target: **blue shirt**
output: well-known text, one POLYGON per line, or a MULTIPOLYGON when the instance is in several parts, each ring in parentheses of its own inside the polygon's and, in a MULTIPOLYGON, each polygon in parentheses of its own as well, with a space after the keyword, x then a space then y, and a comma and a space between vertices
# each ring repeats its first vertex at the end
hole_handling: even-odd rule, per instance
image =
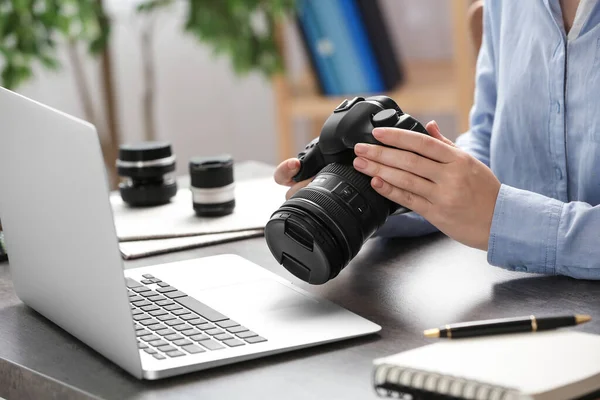
MULTIPOLYGON (((566 37, 559 0, 486 0, 484 10, 484 36, 477 63, 475 100, 470 116, 470 130, 456 140, 457 145, 490 167, 502 184, 495 206, 488 247, 488 263, 511 270, 600 280, 600 1, 594 1, 575 33, 566 37)), ((390 217, 376 236, 398 236, 421 235, 437 230, 415 213, 390 217)))

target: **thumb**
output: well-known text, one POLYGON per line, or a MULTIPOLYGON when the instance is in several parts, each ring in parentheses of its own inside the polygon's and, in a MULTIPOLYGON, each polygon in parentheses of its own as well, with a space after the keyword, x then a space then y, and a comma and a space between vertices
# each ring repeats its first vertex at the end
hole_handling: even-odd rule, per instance
POLYGON ((451 146, 456 147, 454 143, 450 140, 443 136, 439 127, 436 121, 431 121, 426 125, 426 129, 431 136, 451 146))

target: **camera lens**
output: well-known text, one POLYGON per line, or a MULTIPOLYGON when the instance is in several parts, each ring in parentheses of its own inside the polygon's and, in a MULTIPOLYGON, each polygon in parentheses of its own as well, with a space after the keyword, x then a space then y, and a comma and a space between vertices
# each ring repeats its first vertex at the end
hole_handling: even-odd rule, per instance
POLYGON ((337 276, 340 272, 356 255, 366 240, 378 230, 399 206, 380 195, 370 186, 371 178, 357 171, 350 165, 333 163, 324 167, 311 183, 297 192, 272 215, 265 228, 265 236, 269 249, 280 264, 297 277, 312 284, 322 284, 337 276))
POLYGON ((232 213, 235 207, 235 186, 233 172, 233 158, 229 155, 222 155, 213 157, 196 157, 191 159, 189 165, 189 170, 191 182, 191 188, 193 199, 193 207, 197 215, 202 216, 223 216, 232 213))
POLYGON ((122 179, 119 185, 120 193, 123 201, 134 207, 156 206, 168 203, 177 192, 177 183, 172 175, 175 170, 176 162, 169 142, 143 142, 134 144, 125 144, 120 146, 118 159, 116 163, 118 174, 122 179))

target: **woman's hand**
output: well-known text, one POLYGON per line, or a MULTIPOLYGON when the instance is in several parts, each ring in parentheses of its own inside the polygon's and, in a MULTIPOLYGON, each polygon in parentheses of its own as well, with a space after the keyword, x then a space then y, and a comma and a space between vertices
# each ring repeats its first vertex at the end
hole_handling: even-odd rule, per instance
POLYGON ((300 182, 296 182, 291 179, 299 172, 300 166, 300 161, 295 158, 291 158, 282 162, 278 165, 274 174, 274 178, 276 182, 281 185, 290 187, 286 194, 286 200, 288 199, 301 188, 309 184, 312 180, 312 178, 300 182))
POLYGON ((353 165, 357 170, 373 178, 371 184, 376 191, 387 198, 418 213, 445 234, 466 245, 487 251, 490 231, 496 200, 501 184, 492 172, 487 166, 457 147, 449 140, 442 135, 436 123, 431 121, 426 128, 431 137, 417 132, 390 128, 376 128, 373 132, 374 137, 382 143, 395 148, 360 143, 355 146, 356 158, 353 165))

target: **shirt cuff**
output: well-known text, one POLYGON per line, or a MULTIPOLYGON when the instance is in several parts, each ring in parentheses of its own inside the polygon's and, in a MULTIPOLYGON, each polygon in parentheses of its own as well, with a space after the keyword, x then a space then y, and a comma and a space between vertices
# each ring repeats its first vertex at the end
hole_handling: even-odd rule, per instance
POLYGON ((514 271, 547 274, 552 275, 556 274, 556 262, 557 238, 561 214, 564 203, 554 199, 532 192, 519 189, 502 184, 496 202, 489 238, 487 260, 491 265, 514 271))

